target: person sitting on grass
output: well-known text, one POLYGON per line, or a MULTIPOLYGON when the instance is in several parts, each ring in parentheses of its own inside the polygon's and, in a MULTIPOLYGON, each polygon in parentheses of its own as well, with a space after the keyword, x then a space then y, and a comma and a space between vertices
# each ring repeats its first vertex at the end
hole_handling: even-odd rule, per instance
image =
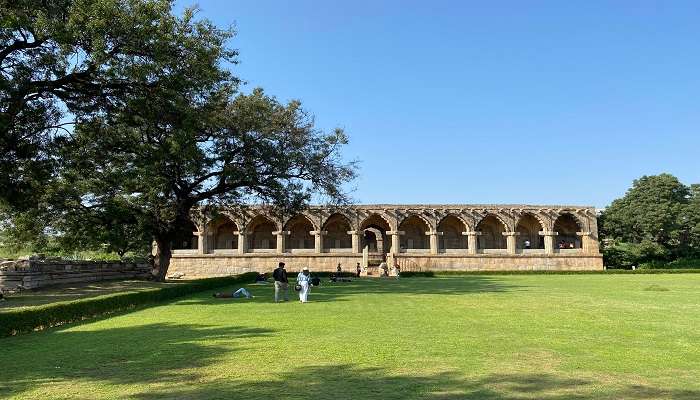
POLYGON ((218 292, 213 294, 214 299, 215 298, 239 298, 244 297, 248 299, 255 297, 246 289, 244 288, 239 288, 239 289, 232 293, 218 292))
POLYGON ((329 279, 330 282, 350 282, 353 280, 346 278, 344 278, 338 275, 339 276, 333 275, 335 274, 330 274, 329 279))
POLYGON ((266 273, 259 273, 256 279, 255 283, 260 284, 264 284, 268 283, 268 278, 266 273))

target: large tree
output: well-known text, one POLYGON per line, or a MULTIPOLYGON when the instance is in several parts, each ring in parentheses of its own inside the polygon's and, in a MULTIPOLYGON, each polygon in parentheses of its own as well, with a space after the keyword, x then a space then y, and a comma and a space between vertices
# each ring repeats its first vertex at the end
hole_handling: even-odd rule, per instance
POLYGON ((71 160, 61 177, 66 186, 73 188, 72 205, 63 216, 67 221, 77 215, 76 210, 93 214, 107 213, 107 206, 116 202, 137 218, 158 245, 156 269, 158 279, 164 279, 170 263, 172 244, 192 235, 190 218, 204 206, 217 204, 240 205, 249 202, 265 203, 285 211, 302 209, 316 193, 325 195, 328 201, 343 202, 347 200, 342 185, 354 176, 353 163, 344 163, 339 152, 347 137, 341 130, 325 133, 315 128, 312 119, 295 100, 285 104, 257 89, 248 95, 240 94, 230 99, 218 90, 203 92, 173 92, 173 98, 161 101, 144 101, 131 112, 113 116, 108 123, 99 119, 81 126, 76 135, 75 145, 64 159, 71 160))
POLYGON ((644 176, 634 181, 632 186, 622 198, 614 200, 603 212, 600 219, 600 230, 603 238, 631 249, 637 254, 638 262, 647 259, 691 255, 697 247, 694 241, 695 237, 692 232, 697 232, 697 224, 700 219, 697 195, 697 186, 686 186, 670 173, 650 176, 644 176))
POLYGON ((119 109, 131 98, 147 88, 159 85, 163 74, 162 65, 180 58, 184 41, 199 39, 187 29, 194 29, 189 12, 181 19, 171 13, 172 2, 168 0, 0 0, 0 204, 17 208, 35 207, 36 194, 55 174, 55 146, 70 139, 73 123, 119 109))
POLYGON ((354 177, 352 164, 343 163, 338 150, 347 140, 341 129, 328 133, 319 131, 297 101, 284 104, 258 90, 246 96, 238 93, 238 81, 229 70, 238 54, 227 45, 233 32, 220 29, 189 10, 181 17, 172 16, 171 1, 145 0, 65 0, 60 2, 42 1, 36 9, 30 1, 0 3, 9 11, 2 13, 4 47, 11 55, 3 66, 1 147, 6 150, 0 163, 4 171, 0 200, 35 199, 29 212, 38 212, 65 246, 88 247, 102 241, 110 244, 119 252, 135 247, 142 238, 154 239, 158 246, 157 278, 163 279, 169 266, 172 244, 190 233, 191 216, 212 203, 242 204, 250 201, 268 203, 285 210, 302 209, 315 193, 324 194, 330 202, 346 201, 343 184, 354 177), (60 123, 68 116, 75 127, 61 132, 60 123), (21 188, 36 189, 36 183, 43 186, 31 196, 21 188))

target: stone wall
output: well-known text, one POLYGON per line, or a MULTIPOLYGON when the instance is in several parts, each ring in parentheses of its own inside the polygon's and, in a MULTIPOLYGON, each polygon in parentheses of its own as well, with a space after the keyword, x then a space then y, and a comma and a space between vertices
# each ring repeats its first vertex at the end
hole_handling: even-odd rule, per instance
MULTIPOLYGON (((362 254, 344 253, 304 254, 303 255, 283 254, 251 254, 224 256, 218 255, 178 255, 172 258, 169 270, 169 276, 183 274, 183 278, 190 279, 237 274, 253 271, 260 272, 271 272, 280 260, 285 262, 287 270, 298 271, 305 266, 314 271, 335 271, 339 262, 344 271, 354 272, 357 262, 362 263, 362 254)), ((502 254, 453 255, 449 254, 432 255, 426 254, 403 254, 395 256, 402 271, 492 271, 525 270, 577 271, 588 270, 603 270, 602 256, 586 254, 518 254, 514 255, 502 254)))
POLYGON ((150 266, 146 264, 109 262, 75 261, 50 261, 30 260, 0 261, 0 288, 7 290, 15 290, 19 284, 26 289, 32 289, 60 284, 67 284, 102 281, 107 280, 134 279, 146 279, 150 273, 150 266))
POLYGON ((362 263, 362 254, 338 254, 328 253, 309 255, 246 254, 241 256, 201 255, 180 255, 172 257, 167 276, 177 276, 181 274, 184 279, 192 279, 239 274, 252 271, 259 272, 272 272, 277 266, 280 261, 285 262, 287 271, 299 271, 304 267, 308 267, 313 271, 325 271, 334 272, 339 262, 344 271, 354 271, 356 263, 362 263))
POLYGON ((534 255, 524 254, 510 255, 505 254, 501 255, 438 255, 414 255, 408 256, 400 255, 396 257, 402 271, 549 271, 570 271, 603 270, 602 256, 583 254, 560 254, 546 255, 542 254, 534 255))

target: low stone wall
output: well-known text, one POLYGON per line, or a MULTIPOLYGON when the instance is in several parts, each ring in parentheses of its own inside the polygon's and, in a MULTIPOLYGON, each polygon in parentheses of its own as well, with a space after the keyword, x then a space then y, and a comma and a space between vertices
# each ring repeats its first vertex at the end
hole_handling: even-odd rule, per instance
POLYGON ((168 276, 175 276, 181 273, 185 279, 195 279, 208 277, 225 276, 250 272, 270 272, 274 270, 280 261, 285 262, 287 271, 299 271, 304 267, 308 267, 313 271, 323 271, 334 272, 339 262, 345 271, 354 271, 356 263, 362 262, 362 254, 349 254, 332 253, 307 255, 277 254, 262 254, 258 253, 232 256, 210 255, 180 255, 172 258, 168 272, 168 276))
POLYGON ((32 289, 60 284, 66 284, 101 281, 106 280, 135 279, 146 279, 150 273, 150 265, 143 263, 95 262, 89 261, 50 261, 30 260, 0 261, 0 288, 7 290, 14 290, 20 285, 26 289, 32 289))
POLYGON ((396 256, 402 271, 529 271, 571 271, 604 270, 602 256, 586 254, 559 254, 543 255, 517 254, 515 255, 412 255, 408 256, 402 255, 396 256))
MULTIPOLYGON (((313 271, 321 271, 334 272, 339 262, 344 271, 353 272, 357 262, 362 263, 362 255, 353 253, 291 254, 259 254, 229 255, 228 256, 207 254, 203 255, 177 255, 172 258, 168 275, 182 274, 184 278, 189 279, 237 274, 254 271, 259 272, 271 272, 280 260, 285 262, 287 270, 297 271, 306 266, 313 271)), ((588 270, 604 270, 602 256, 589 254, 517 254, 513 255, 501 254, 487 254, 467 255, 441 254, 437 255, 421 254, 403 254, 395 256, 402 271, 502 271, 525 270, 579 271, 588 270)))

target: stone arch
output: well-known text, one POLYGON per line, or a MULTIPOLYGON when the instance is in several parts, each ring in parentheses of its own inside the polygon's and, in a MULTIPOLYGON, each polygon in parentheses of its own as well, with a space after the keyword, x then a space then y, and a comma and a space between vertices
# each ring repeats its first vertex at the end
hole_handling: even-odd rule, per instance
POLYGON ((385 217, 376 213, 372 213, 365 218, 360 224, 360 229, 362 233, 361 237, 362 241, 362 247, 368 247, 368 252, 378 252, 383 254, 387 252, 388 244, 386 232, 391 230, 391 225, 385 217))
POLYGON ((371 224, 384 227, 387 231, 394 229, 394 225, 390 221, 392 220, 388 216, 382 213, 373 212, 369 214, 363 219, 361 221, 359 225, 359 229, 363 229, 371 224))
POLYGON ((578 218, 572 213, 568 212, 564 212, 557 217, 554 223, 554 230, 557 234, 555 241, 555 248, 562 249, 578 249, 582 248, 581 238, 576 233, 582 231, 583 226, 578 218))
POLYGON ((534 214, 530 212, 524 212, 519 218, 517 222, 515 231, 519 234, 516 239, 516 248, 521 249, 527 248, 532 249, 544 249, 544 237, 538 234, 540 231, 544 231, 546 225, 534 214))
POLYGON ((465 249, 468 247, 468 243, 467 237, 462 234, 464 232, 469 231, 468 224, 458 216, 453 214, 448 214, 440 220, 437 226, 437 230, 443 234, 439 238, 439 249, 443 250, 456 249, 465 249))
POLYGON ((404 217, 399 226, 405 221, 410 218, 417 218, 421 220, 428 228, 427 231, 433 230, 435 226, 434 222, 422 214, 413 212, 408 212, 404 217))
POLYGON ((429 239, 426 233, 430 231, 430 223, 417 214, 412 214, 403 219, 397 230, 405 232, 400 238, 401 250, 418 249, 430 249, 429 239))
POLYGON ((272 233, 278 230, 278 224, 265 215, 259 214, 250 220, 247 226, 248 238, 248 249, 253 250, 268 250, 276 248, 276 236, 272 233))
POLYGON ((221 214, 209 223, 209 228, 212 235, 212 241, 211 248, 215 250, 220 249, 238 249, 238 234, 233 232, 239 231, 238 224, 229 217, 227 215, 221 214))
POLYGON ((198 234, 199 230, 195 224, 191 221, 187 221, 186 223, 182 225, 176 234, 176 239, 173 240, 172 245, 172 250, 194 250, 198 249, 198 234))
POLYGON ((502 233, 506 231, 508 225, 500 218, 494 214, 488 214, 480 220, 476 227, 477 231, 481 232, 477 240, 479 249, 507 249, 507 242, 505 237, 502 233))
POLYGON ((350 220, 346 215, 339 213, 334 213, 329 216, 324 223, 322 230, 326 232, 323 238, 324 242, 324 249, 332 250, 330 249, 352 249, 352 237, 347 232, 352 230, 350 220))
POLYGON ((286 247, 289 249, 314 249, 315 239, 310 232, 316 230, 316 228, 310 218, 304 214, 299 214, 289 219, 282 230, 290 232, 286 242, 286 247))

